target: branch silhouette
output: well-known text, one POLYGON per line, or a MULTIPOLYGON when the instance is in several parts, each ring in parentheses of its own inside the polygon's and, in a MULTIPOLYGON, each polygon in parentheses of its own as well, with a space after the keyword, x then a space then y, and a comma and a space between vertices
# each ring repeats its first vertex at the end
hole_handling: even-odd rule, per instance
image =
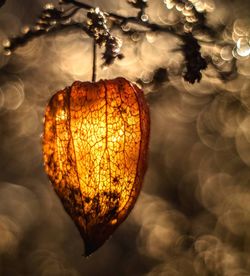
MULTIPOLYGON (((216 70, 220 70, 213 63, 213 59, 209 56, 203 57, 201 53, 202 45, 207 43, 214 44, 226 44, 219 36, 225 27, 221 25, 215 29, 207 24, 206 13, 198 12, 194 5, 190 1, 178 0, 171 0, 172 6, 176 6, 183 21, 172 26, 164 25, 160 25, 150 21, 147 12, 149 5, 146 0, 128 0, 127 3, 134 9, 138 11, 137 16, 125 16, 112 12, 103 11, 98 8, 86 3, 75 0, 60 0, 57 6, 49 3, 45 5, 40 16, 35 23, 33 27, 25 29, 25 32, 4 42, 4 46, 7 56, 17 48, 26 44, 31 40, 40 36, 53 34, 66 29, 79 29, 85 32, 90 38, 94 39, 95 43, 104 49, 102 55, 103 65, 107 66, 112 64, 117 59, 121 59, 125 56, 121 52, 122 44, 122 40, 112 34, 113 29, 118 29, 123 35, 130 36, 134 34, 140 34, 144 35, 151 32, 160 33, 166 33, 179 39, 180 45, 177 45, 176 51, 182 51, 184 59, 182 75, 185 81, 192 83, 199 82, 202 77, 202 71, 206 69, 210 62, 216 70), (81 22, 75 21, 74 16, 81 10, 85 11, 85 19, 81 22), (199 38, 199 34, 206 35, 207 40, 203 41, 199 38)), ((220 71, 218 75, 225 81, 236 76, 236 66, 231 66, 232 70, 223 75, 220 71)), ((159 72, 159 67, 154 73, 159 72)))

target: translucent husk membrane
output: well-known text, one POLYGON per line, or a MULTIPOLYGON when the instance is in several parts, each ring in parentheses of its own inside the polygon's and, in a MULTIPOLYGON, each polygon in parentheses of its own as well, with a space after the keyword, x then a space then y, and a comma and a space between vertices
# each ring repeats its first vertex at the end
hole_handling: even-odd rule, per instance
POLYGON ((111 80, 101 80, 95 83, 75 81, 72 86, 56 93, 51 99, 46 109, 43 144, 43 149, 45 169, 65 209, 74 221, 78 228, 85 242, 85 256, 89 255, 103 244, 113 232, 124 220, 132 209, 139 194, 146 169, 149 134, 149 110, 142 91, 135 85, 122 78, 111 80))

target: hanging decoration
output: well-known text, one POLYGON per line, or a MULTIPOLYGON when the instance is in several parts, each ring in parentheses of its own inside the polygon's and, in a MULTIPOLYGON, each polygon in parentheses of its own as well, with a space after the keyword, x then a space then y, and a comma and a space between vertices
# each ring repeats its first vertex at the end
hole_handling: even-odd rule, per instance
POLYGON ((74 82, 72 86, 56 93, 51 99, 46 109, 43 142, 43 149, 45 169, 65 209, 77 226, 85 243, 85 256, 89 255, 103 244, 128 215, 133 207, 139 194, 147 165, 147 157, 149 138, 149 110, 142 91, 135 85, 123 78, 118 78, 113 80, 101 80, 97 82, 74 82))

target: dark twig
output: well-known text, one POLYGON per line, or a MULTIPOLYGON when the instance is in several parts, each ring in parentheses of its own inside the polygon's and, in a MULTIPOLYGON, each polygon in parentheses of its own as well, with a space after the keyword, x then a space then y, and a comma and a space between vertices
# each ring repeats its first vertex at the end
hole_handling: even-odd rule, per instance
POLYGON ((128 3, 133 7, 139 10, 137 16, 139 20, 146 21, 148 20, 148 16, 146 14, 146 9, 148 6, 147 0, 127 0, 128 3))
POLYGON ((5 42, 6 44, 6 48, 5 46, 6 51, 13 51, 17 48, 24 45, 35 38, 45 35, 54 34, 59 32, 63 30, 72 29, 78 29, 83 30, 87 33, 89 33, 87 26, 81 23, 69 23, 69 24, 62 25, 64 24, 59 24, 47 29, 30 29, 24 34, 23 35, 12 38, 5 42))
POLYGON ((92 82, 95 82, 96 80, 96 43, 94 39, 93 41, 93 61, 92 76, 92 82))
MULTIPOLYGON (((201 71, 206 69, 208 63, 213 64, 213 59, 209 57, 204 58, 201 54, 201 46, 206 45, 207 43, 220 45, 222 40, 220 40, 220 32, 216 32, 212 27, 208 26, 205 12, 198 12, 194 4, 188 0, 169 0, 171 4, 169 7, 168 0, 164 1, 168 8, 176 6, 176 9, 182 13, 182 22, 172 26, 164 25, 160 25, 150 21, 146 13, 148 5, 147 0, 127 0, 131 7, 138 10, 137 16, 124 16, 113 12, 107 13, 102 11, 97 7, 75 0, 60 0, 58 8, 49 3, 45 6, 38 20, 33 28, 27 29, 25 33, 9 40, 3 44, 7 54, 37 37, 48 34, 53 33, 70 28, 80 29, 94 39, 93 54, 93 72, 92 79, 95 80, 96 76, 96 46, 104 48, 102 55, 103 65, 109 65, 113 63, 115 59, 120 59, 124 57, 121 53, 122 40, 112 34, 113 29, 117 29, 121 30, 123 35, 131 36, 136 33, 143 35, 150 32, 166 33, 179 39, 182 45, 177 51, 181 51, 184 56, 184 64, 183 75, 185 80, 193 83, 201 80, 202 75, 201 71), (85 22, 76 22, 74 15, 81 10, 86 11, 85 22), (203 42, 198 34, 205 34, 207 39, 203 42)), ((160 67, 156 76, 161 78, 165 75, 165 71, 160 67)), ((231 76, 229 71, 222 75, 220 74, 221 78, 227 79, 231 76)), ((6 2, 0 0, 0 4, 6 2)), ((232 70, 236 71, 233 65, 232 70)), ((214 66, 218 71, 220 69, 214 66)))
MULTIPOLYGON (((138 17, 128 17, 124 16, 111 12, 107 13, 107 14, 111 20, 118 20, 120 24, 132 23, 145 27, 150 30, 155 32, 156 31, 168 33, 178 37, 180 37, 182 36, 177 33, 175 31, 172 27, 167 26, 163 26, 153 23, 151 23, 147 21, 138 20, 138 17)), ((68 4, 72 4, 76 6, 85 10, 95 9, 94 6, 90 5, 74 0, 64 0, 63 2, 68 4)))
POLYGON ((200 49, 201 48, 196 38, 190 33, 189 33, 184 36, 183 37, 183 41, 182 50, 184 54, 185 60, 186 69, 184 75, 184 79, 189 82, 191 83, 195 83, 195 81, 199 82, 200 81, 202 76, 201 71, 207 68, 207 63, 205 59, 201 56, 200 49))

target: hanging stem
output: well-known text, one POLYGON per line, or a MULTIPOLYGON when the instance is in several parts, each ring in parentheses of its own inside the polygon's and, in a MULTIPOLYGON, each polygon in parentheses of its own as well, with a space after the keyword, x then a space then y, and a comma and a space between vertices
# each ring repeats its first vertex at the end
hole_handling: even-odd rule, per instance
POLYGON ((96 80, 96 43, 94 39, 93 41, 93 60, 92 75, 92 82, 95 82, 96 80))

